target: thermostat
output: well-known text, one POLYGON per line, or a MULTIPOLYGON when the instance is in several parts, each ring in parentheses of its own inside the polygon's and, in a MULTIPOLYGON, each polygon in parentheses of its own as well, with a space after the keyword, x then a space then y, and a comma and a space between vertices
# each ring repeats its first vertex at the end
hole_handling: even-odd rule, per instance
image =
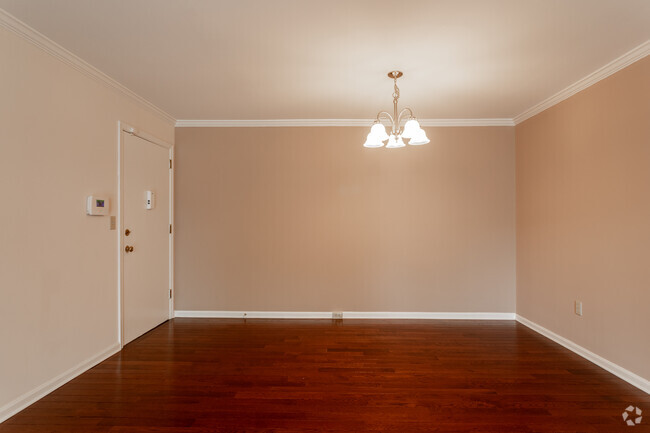
POLYGON ((109 201, 107 197, 101 196, 88 196, 87 199, 86 210, 86 214, 95 216, 96 215, 102 216, 108 214, 109 206, 109 201))

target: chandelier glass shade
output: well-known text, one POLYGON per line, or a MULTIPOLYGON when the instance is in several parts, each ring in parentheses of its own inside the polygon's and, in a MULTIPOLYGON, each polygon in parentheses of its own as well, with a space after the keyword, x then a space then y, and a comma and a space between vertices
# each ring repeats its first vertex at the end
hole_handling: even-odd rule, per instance
POLYGON ((393 115, 385 111, 379 112, 363 147, 372 148, 377 148, 385 146, 388 148, 396 148, 405 147, 404 139, 409 139, 408 145, 422 145, 430 142, 426 135, 425 131, 421 128, 411 109, 407 107, 398 112, 398 102, 400 94, 397 84, 397 79, 404 74, 399 71, 391 71, 387 75, 394 80, 394 87, 393 100, 394 106, 393 115), (390 136, 387 132, 386 127, 380 122, 387 119, 390 123, 391 131, 390 136), (404 126, 401 126, 403 121, 405 121, 404 126))

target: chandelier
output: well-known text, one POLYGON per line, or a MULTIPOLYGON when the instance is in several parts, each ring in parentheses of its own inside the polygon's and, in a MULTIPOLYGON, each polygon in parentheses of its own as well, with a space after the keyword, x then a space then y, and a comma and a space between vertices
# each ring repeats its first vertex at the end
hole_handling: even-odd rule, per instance
POLYGON ((385 111, 379 112, 363 147, 372 148, 378 148, 384 146, 384 142, 387 140, 386 148, 396 148, 405 147, 404 139, 409 139, 408 145, 422 145, 430 142, 426 135, 425 131, 421 128, 411 109, 407 107, 402 110, 398 113, 398 101, 400 93, 396 80, 404 74, 400 71, 392 71, 388 73, 388 77, 394 79, 394 91, 393 95, 394 110, 393 115, 385 111), (391 135, 387 134, 385 126, 381 123, 381 119, 389 120, 391 124, 391 135), (406 121, 402 128, 401 124, 405 119, 406 121))

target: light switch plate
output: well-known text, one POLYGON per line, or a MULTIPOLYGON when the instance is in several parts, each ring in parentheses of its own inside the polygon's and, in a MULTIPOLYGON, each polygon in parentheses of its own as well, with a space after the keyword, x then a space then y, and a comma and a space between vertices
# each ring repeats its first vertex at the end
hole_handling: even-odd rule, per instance
POLYGON ((582 303, 583 302, 575 300, 575 314, 579 316, 583 316, 583 310, 582 303))

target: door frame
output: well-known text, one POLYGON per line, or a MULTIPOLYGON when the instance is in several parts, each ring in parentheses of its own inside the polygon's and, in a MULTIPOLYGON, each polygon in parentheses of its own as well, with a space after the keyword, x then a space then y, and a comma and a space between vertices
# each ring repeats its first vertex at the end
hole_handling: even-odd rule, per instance
POLYGON ((123 121, 118 121, 118 169, 117 178, 118 182, 117 197, 117 216, 118 272, 117 285, 118 315, 117 319, 118 331, 118 338, 121 349, 124 345, 124 272, 124 250, 125 242, 123 233, 124 229, 124 202, 124 187, 122 174, 124 169, 124 134, 132 135, 159 146, 168 149, 170 162, 169 177, 169 222, 170 226, 169 243, 169 273, 168 277, 170 294, 169 303, 168 319, 172 319, 174 315, 174 299, 175 293, 173 285, 174 279, 174 215, 173 211, 174 207, 174 145, 129 125, 123 121))

